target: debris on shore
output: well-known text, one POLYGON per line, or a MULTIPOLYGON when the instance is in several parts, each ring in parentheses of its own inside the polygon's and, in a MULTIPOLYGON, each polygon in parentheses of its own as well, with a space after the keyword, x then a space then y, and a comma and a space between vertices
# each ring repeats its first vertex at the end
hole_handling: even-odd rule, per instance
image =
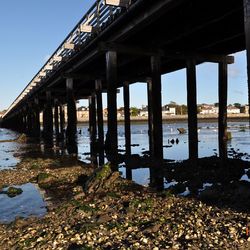
POLYGON ((246 212, 240 212, 227 208, 223 208, 209 205, 195 198, 187 198, 175 195, 168 190, 160 192, 148 187, 144 187, 120 177, 118 172, 112 172, 108 163, 101 168, 96 169, 91 165, 64 166, 63 161, 53 161, 49 159, 25 159, 18 165, 17 169, 0 172, 0 186, 19 184, 31 181, 41 183, 51 201, 47 204, 47 214, 42 218, 33 217, 26 219, 18 218, 9 225, 0 225, 0 249, 110 249, 238 249, 245 249, 249 246, 250 238, 246 234, 248 222, 250 221, 250 214, 246 212))

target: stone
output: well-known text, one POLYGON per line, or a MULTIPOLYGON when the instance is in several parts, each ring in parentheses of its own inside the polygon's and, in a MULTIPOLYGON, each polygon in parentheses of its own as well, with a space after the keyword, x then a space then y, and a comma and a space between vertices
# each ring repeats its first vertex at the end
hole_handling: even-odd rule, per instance
POLYGON ((178 130, 180 134, 185 134, 187 132, 186 129, 182 128, 177 128, 177 130, 178 130))
POLYGON ((100 215, 97 219, 97 223, 106 223, 112 220, 112 216, 111 218, 108 214, 104 214, 100 215))
POLYGON ((12 198, 21 194, 22 194, 23 190, 20 188, 13 187, 9 187, 6 192, 6 193, 8 197, 12 198))
POLYGON ((40 173, 37 177, 37 181, 39 186, 43 188, 47 188, 50 187, 51 183, 55 181, 55 177, 47 173, 40 173))

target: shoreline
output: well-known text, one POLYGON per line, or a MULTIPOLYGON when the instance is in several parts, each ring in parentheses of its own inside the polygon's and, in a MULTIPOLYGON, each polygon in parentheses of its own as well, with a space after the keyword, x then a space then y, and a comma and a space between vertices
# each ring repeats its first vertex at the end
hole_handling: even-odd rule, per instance
MULTIPOLYGON (((173 123, 176 122, 187 122, 188 118, 188 116, 186 115, 176 115, 172 116, 162 116, 163 124, 169 122, 173 123)), ((226 117, 228 117, 228 121, 247 121, 250 119, 248 114, 231 114, 226 117)), ((215 122, 218 121, 218 115, 198 115, 198 122, 205 121, 215 122)), ((130 119, 131 119, 131 123, 144 123, 148 122, 148 117, 143 117, 137 116, 135 117, 131 116, 130 119)), ((89 120, 87 119, 79 119, 78 117, 78 124, 85 124, 89 122, 89 120)), ((117 122, 121 124, 122 123, 124 123, 124 118, 117 118, 117 122)), ((104 123, 107 123, 107 117, 104 117, 104 123)))
POLYGON ((246 164, 240 160, 229 160, 226 173, 216 157, 202 158, 196 168, 187 161, 173 165, 169 164, 165 165, 163 175, 166 179, 169 187, 162 191, 155 188, 143 186, 121 177, 119 171, 113 172, 109 164, 97 169, 92 164, 88 164, 78 161, 76 157, 62 156, 54 157, 40 152, 40 146, 32 146, 20 154, 21 162, 13 169, 0 171, 0 189, 6 187, 31 183, 39 186, 47 205, 47 214, 42 217, 17 218, 9 224, 0 224, 0 248, 4 250, 13 249, 66 249, 70 250, 85 249, 155 249, 245 249, 250 246, 250 237, 246 235, 246 227, 250 219, 249 201, 250 189, 250 182, 240 182, 239 178, 245 173, 245 168, 250 168, 250 163, 246 164), (214 183, 209 187, 204 187, 205 183, 214 183), (172 183, 174 178, 176 183, 172 183), (188 194, 184 197, 184 193, 188 194))
MULTIPOLYGON (((192 196, 183 197, 170 190, 158 191, 150 187, 145 187, 120 177, 118 172, 114 172, 106 165, 100 169, 96 170, 90 165, 80 165, 76 162, 72 165, 62 167, 63 161, 44 159, 30 156, 23 159, 17 169, 0 172, 1 181, 5 186, 29 182, 38 183, 48 198, 47 213, 43 218, 30 217, 25 219, 20 217, 10 224, 0 224, 0 249, 7 249, 92 249, 152 249, 156 250, 165 249, 243 249, 249 248, 249 239, 245 232, 249 215, 248 211, 244 212, 239 212, 228 207, 219 207, 213 204, 208 204, 192 196), (78 183, 81 176, 82 181, 78 183), (86 176, 84 180, 82 175, 86 176)), ((180 186, 176 187, 176 193, 181 192, 180 186)))

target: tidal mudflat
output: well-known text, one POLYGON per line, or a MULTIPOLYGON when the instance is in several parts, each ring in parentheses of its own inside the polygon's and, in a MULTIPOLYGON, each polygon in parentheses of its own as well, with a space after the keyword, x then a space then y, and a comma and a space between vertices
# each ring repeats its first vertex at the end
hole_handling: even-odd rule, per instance
MULTIPOLYGON (((203 158, 195 165, 187 161, 181 162, 177 161, 167 162, 163 169, 162 175, 165 183, 165 189, 160 191, 150 185, 149 176, 138 172, 137 179, 146 181, 142 185, 122 178, 123 172, 112 172, 109 163, 99 168, 86 161, 79 161, 80 157, 63 154, 43 154, 39 145, 34 144, 27 148, 27 152, 12 152, 18 153, 19 161, 14 168, 0 170, 0 190, 6 193, 6 188, 13 186, 23 189, 22 193, 13 198, 5 197, 4 205, 9 207, 8 200, 20 198, 27 192, 26 187, 31 188, 37 187, 44 192, 34 199, 24 200, 32 207, 33 202, 39 202, 38 208, 47 209, 41 214, 30 213, 25 216, 19 215, 8 224, 3 222, 0 226, 0 249, 156 249, 248 249, 250 240, 248 230, 250 219, 250 212, 248 204, 250 196, 249 191, 249 162, 241 160, 248 157, 248 153, 242 153, 236 148, 231 150, 231 158, 226 163, 222 164, 215 155, 213 148, 210 153, 213 157, 203 158)), ((133 149, 147 150, 146 145, 142 147, 141 143, 133 149)), ((173 138, 177 137, 185 144, 185 134, 182 141, 178 134, 174 134, 173 138)), ((176 143, 166 149, 178 149, 176 143)), ((141 171, 150 174, 150 170, 143 167, 141 171)), ((238 146, 246 141, 237 138, 238 146)), ((132 169, 134 175, 138 169, 132 169)), ((237 127, 237 132, 242 133, 237 127)), ((17 204, 16 209, 21 209, 17 204)))

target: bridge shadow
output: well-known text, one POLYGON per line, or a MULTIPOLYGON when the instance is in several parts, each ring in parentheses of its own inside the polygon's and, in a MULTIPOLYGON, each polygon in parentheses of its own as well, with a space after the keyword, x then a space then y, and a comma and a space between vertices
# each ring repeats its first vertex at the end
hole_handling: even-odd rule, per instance
POLYGON ((133 175, 134 171, 141 171, 142 175, 148 174, 148 182, 144 183, 158 191, 162 191, 167 195, 176 195, 199 200, 208 205, 231 209, 240 212, 250 212, 250 162, 239 159, 244 155, 235 153, 233 156, 235 158, 227 159, 224 163, 216 156, 201 158, 195 164, 193 161, 187 160, 180 162, 175 162, 167 160, 161 165, 156 162, 152 163, 149 158, 134 156, 126 161, 124 166, 126 173, 130 171, 130 178, 136 181, 133 175), (147 170, 147 172, 141 170, 147 170))
MULTIPOLYGON (((149 155, 144 154, 144 156, 134 155, 128 156, 120 153, 117 159, 117 163, 119 167, 123 166, 123 177, 133 180, 137 182, 136 178, 134 178, 134 171, 138 170, 147 169, 146 177, 148 181, 147 185, 157 191, 163 191, 168 195, 177 195, 199 200, 209 205, 231 209, 240 212, 250 212, 250 162, 240 159, 246 155, 240 153, 236 153, 232 148, 229 154, 232 158, 228 159, 224 162, 215 156, 198 159, 197 163, 187 160, 180 162, 175 162, 170 160, 166 160, 162 163, 150 159, 149 155)), ((78 164, 84 165, 89 163, 79 160, 78 155, 69 151, 66 144, 62 141, 55 141, 52 147, 47 147, 46 142, 41 142, 30 140, 21 156, 23 158, 36 158, 51 159, 55 164, 51 164, 51 168, 56 168, 62 166, 66 167, 78 164)), ((98 157, 102 158, 101 162, 107 162, 108 160, 103 152, 99 153, 95 151, 90 152, 90 159, 94 159, 91 163, 98 167, 98 157)), ((142 175, 146 175, 142 171, 142 175)), ((122 170, 117 167, 117 170, 122 170)))

